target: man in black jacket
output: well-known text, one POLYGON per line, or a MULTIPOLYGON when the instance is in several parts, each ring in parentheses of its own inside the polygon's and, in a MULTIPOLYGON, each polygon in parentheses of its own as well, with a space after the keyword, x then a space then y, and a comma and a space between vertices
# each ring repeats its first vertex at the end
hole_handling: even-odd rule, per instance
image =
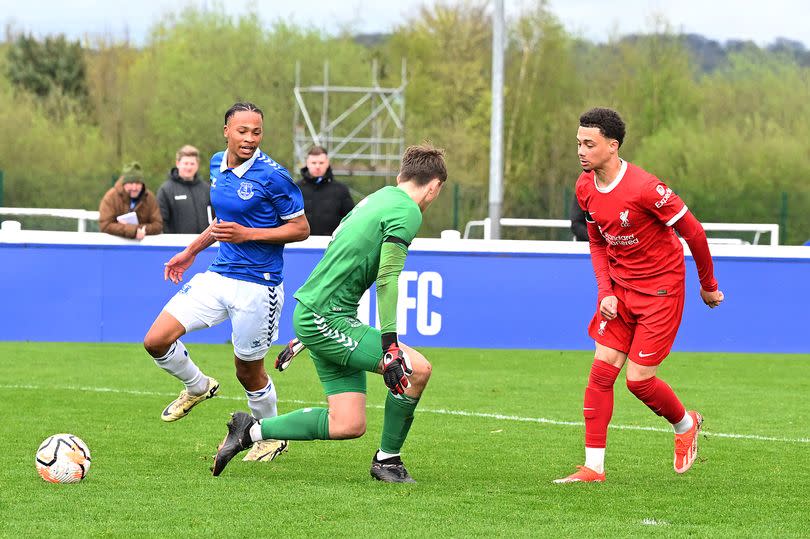
POLYGON ((209 219, 213 217, 210 206, 210 183, 198 175, 199 163, 199 151, 194 147, 186 144, 176 153, 176 167, 172 168, 168 175, 167 179, 160 188, 157 196, 164 224, 163 233, 182 234, 198 234, 204 231, 210 224, 209 219))
POLYGON ((343 217, 353 209, 354 202, 346 185, 334 179, 327 152, 322 146, 313 146, 308 153, 305 167, 301 169, 302 178, 297 184, 301 190, 304 199, 305 213, 310 226, 310 235, 320 235, 331 236, 343 217))

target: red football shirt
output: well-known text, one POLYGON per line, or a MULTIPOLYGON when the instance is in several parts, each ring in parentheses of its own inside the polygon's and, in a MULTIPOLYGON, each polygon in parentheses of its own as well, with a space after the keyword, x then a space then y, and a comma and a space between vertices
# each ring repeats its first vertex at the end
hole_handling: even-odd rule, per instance
POLYGON ((605 188, 597 186, 594 171, 581 174, 576 185, 576 196, 581 207, 585 210, 590 230, 595 224, 601 236, 591 230, 591 250, 602 300, 611 285, 601 281, 598 260, 599 251, 604 249, 607 256, 607 267, 610 279, 623 286, 645 294, 658 295, 683 294, 685 275, 684 250, 672 227, 687 211, 687 207, 676 194, 655 176, 632 164, 624 161, 616 179, 605 188))

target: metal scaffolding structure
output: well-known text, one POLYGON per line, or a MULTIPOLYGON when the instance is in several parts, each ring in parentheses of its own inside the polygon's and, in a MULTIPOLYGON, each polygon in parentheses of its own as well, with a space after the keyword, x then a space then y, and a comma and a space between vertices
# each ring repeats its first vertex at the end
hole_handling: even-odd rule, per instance
POLYGON ((398 87, 380 87, 378 80, 378 65, 375 59, 372 64, 371 86, 332 86, 330 82, 329 63, 325 61, 323 71, 323 85, 301 86, 300 61, 296 65, 294 95, 297 107, 294 114, 293 137, 295 163, 304 163, 309 148, 314 144, 327 148, 333 171, 337 176, 372 176, 390 178, 396 177, 401 156, 405 148, 404 126, 405 110, 406 65, 403 58, 401 69, 401 81, 398 87), (320 115, 318 127, 312 119, 320 115))

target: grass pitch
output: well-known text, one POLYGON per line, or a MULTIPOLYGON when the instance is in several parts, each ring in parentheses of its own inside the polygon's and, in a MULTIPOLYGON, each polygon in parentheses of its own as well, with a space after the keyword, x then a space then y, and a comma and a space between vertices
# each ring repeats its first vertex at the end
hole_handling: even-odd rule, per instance
MULTIPOLYGON (((234 376, 230 346, 189 345, 193 360, 222 383, 221 396, 198 406, 186 419, 170 424, 161 422, 158 415, 182 388, 134 344, 0 343, 0 440, 0 507, 2 536, 248 536, 457 537, 480 536, 805 536, 810 494, 810 403, 810 355, 673 354, 659 371, 690 407, 701 411, 706 419, 698 463, 682 477, 672 471, 673 439, 666 422, 649 411, 617 381, 616 404, 608 445, 606 484, 553 485, 550 480, 570 473, 583 459, 582 395, 592 355, 587 352, 424 349, 435 371, 422 401, 402 456, 417 485, 387 485, 372 480, 367 469, 379 442, 385 389, 380 379, 369 379, 368 433, 358 440, 336 442, 292 442, 290 451, 271 464, 232 462, 219 479, 208 471, 231 410, 247 410, 244 394, 234 376), (35 472, 34 453, 41 440, 57 431, 77 434, 89 445, 94 460, 87 478, 78 485, 45 484, 35 472)), ((304 352, 285 373, 272 375, 279 391, 281 412, 324 401, 312 364, 304 352)))

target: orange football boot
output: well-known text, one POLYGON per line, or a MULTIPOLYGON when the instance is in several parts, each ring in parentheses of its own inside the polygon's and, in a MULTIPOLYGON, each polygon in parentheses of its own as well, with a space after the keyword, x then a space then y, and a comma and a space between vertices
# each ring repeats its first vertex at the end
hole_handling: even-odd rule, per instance
POLYGON ((698 436, 700 432, 703 421, 702 415, 696 411, 689 411, 688 413, 692 418, 694 423, 691 429, 685 433, 681 434, 675 434, 674 467, 675 471, 680 474, 684 473, 689 470, 696 458, 698 453, 698 436))
POLYGON ((578 471, 564 478, 556 479, 553 482, 558 484, 580 482, 605 482, 605 473, 599 473, 585 466, 577 466, 578 471))

